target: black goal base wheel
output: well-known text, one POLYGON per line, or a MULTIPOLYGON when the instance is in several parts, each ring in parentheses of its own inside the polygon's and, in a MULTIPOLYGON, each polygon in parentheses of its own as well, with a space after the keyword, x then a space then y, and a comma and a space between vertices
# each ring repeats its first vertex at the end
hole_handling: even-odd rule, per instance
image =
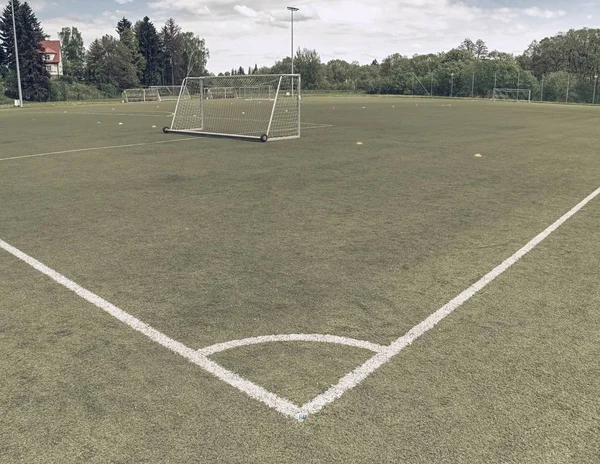
POLYGON ((164 134, 168 133, 170 128, 166 126, 162 128, 162 130, 164 134))
POLYGON ((263 142, 267 142, 268 138, 267 134, 263 134, 262 136, 261 134, 260 141, 263 142))

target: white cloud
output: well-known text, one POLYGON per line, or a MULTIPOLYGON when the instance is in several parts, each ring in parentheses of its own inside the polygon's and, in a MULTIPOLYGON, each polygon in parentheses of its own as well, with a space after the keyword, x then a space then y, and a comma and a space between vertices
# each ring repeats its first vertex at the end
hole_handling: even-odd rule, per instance
POLYGON ((129 3, 131 3, 135 0, 115 0, 116 3, 123 5, 129 3))
POLYGON ((257 17, 258 15, 256 11, 244 5, 235 5, 233 8, 234 10, 243 16, 250 17, 257 17))
POLYGON ((34 12, 37 11, 43 11, 47 7, 49 3, 45 0, 32 0, 28 2, 32 8, 34 12))
MULTIPOLYGON (((485 40, 490 50, 496 49, 512 53, 522 53, 533 40, 556 34, 560 30, 583 27, 591 23, 586 15, 597 17, 594 10, 574 11, 567 16, 564 10, 551 10, 538 7, 525 8, 514 6, 516 1, 446 0, 398 0, 391 2, 379 0, 297 0, 296 6, 301 9, 294 14, 294 47, 316 49, 324 62, 336 58, 368 64, 374 59, 381 60, 390 54, 399 53, 406 55, 444 51, 457 46, 467 37, 485 40), (489 7, 491 2, 505 7, 489 7)), ((131 12, 124 15, 133 22, 148 14, 158 30, 170 16, 177 21, 184 31, 190 31, 204 38, 211 53, 208 65, 209 71, 218 72, 240 66, 269 65, 290 55, 290 12, 285 8, 288 4, 275 0, 147 0, 126 3, 126 8, 131 12)), ((54 34, 67 26, 76 26, 82 31, 86 44, 105 34, 114 34, 116 23, 124 14, 120 10, 102 13, 102 3, 94 10, 90 7, 90 14, 77 16, 67 13, 55 18, 57 9, 46 7, 41 19, 45 32, 54 34)), ((45 0, 32 0, 43 4, 45 0)), ((130 0, 114 0, 122 3, 130 0)))
POLYGON ((565 16, 566 12, 563 10, 554 10, 556 11, 548 10, 542 10, 538 7, 532 7, 523 10, 526 15, 532 17, 547 19, 553 19, 565 16))

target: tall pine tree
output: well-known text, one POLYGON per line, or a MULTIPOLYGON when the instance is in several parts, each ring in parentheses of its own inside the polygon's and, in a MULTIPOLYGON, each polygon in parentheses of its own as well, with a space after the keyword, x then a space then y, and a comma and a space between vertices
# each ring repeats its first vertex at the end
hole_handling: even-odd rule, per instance
POLYGON ((145 58, 145 66, 141 80, 142 84, 146 86, 156 85, 161 83, 162 66, 161 65, 161 42, 157 31, 154 25, 147 15, 143 20, 137 22, 134 29, 137 40, 140 54, 145 58))
MULTIPOLYGON (((46 38, 38 20, 27 2, 21 4, 18 0, 14 0, 15 18, 21 77, 24 100, 35 101, 47 101, 50 96, 50 76, 43 61, 41 41, 46 38)), ((6 95, 12 98, 18 98, 18 88, 16 68, 16 59, 14 51, 14 42, 11 4, 9 2, 0 19, 0 36, 6 55, 6 62, 9 68, 6 84, 7 88, 6 95)))
POLYGON ((64 27, 58 35, 61 42, 64 72, 65 76, 69 76, 78 79, 84 79, 84 72, 85 50, 83 38, 77 27, 64 27))
POLYGON ((146 62, 144 57, 140 52, 137 37, 131 27, 131 22, 124 17, 117 23, 117 31, 120 31, 119 36, 120 42, 126 46, 130 51, 132 59, 132 63, 136 69, 138 78, 140 81, 143 79, 144 71, 146 67, 146 62))
POLYGON ((116 32, 121 36, 122 33, 127 29, 131 29, 132 27, 132 23, 125 17, 123 17, 117 24, 116 32))

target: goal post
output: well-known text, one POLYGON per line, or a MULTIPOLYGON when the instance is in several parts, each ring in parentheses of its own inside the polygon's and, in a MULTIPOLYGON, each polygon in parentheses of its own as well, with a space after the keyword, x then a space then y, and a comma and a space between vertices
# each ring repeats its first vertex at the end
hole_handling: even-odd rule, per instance
POLYGON ((128 89, 123 92, 123 103, 142 102, 152 102, 161 101, 161 96, 159 90, 155 88, 151 88, 147 89, 143 88, 139 88, 135 89, 128 89))
POLYGON ((164 85, 158 86, 150 86, 149 89, 156 89, 160 95, 161 101, 176 101, 180 93, 181 87, 180 85, 164 85))
POLYGON ((531 102, 531 90, 527 89, 519 89, 497 88, 493 88, 492 100, 497 100, 520 101, 531 102))
POLYGON ((265 141, 300 138, 300 128, 301 80, 299 74, 277 74, 273 75, 254 75, 189 77, 184 80, 170 127, 162 128, 165 133, 180 133, 241 138, 265 141))

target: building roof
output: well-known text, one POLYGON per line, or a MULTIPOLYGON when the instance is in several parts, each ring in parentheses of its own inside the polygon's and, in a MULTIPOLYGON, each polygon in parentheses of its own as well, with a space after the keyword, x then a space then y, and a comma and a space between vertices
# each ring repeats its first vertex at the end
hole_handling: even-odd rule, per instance
POLYGON ((45 63, 56 64, 61 63, 61 44, 59 40, 45 40, 40 42, 40 43, 44 50, 44 51, 40 53, 49 54, 54 54, 54 59, 45 61, 45 63))

